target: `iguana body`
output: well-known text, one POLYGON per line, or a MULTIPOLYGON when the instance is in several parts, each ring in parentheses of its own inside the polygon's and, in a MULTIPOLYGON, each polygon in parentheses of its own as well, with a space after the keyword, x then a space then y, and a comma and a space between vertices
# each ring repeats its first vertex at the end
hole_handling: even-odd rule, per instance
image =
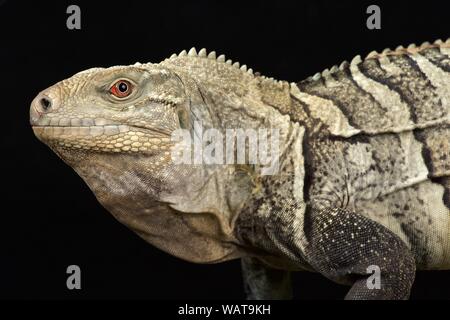
POLYGON ((353 285, 346 298, 353 299, 388 298, 402 299, 408 297, 416 269, 450 269, 450 115, 450 41, 437 43, 372 53, 363 61, 358 57, 297 84, 265 78, 212 52, 207 57, 206 50, 183 52, 160 63, 89 69, 59 83, 40 93, 31 105, 31 123, 37 136, 48 145, 85 180, 103 206, 148 242, 180 258, 199 263, 213 263, 241 257, 248 298, 285 298, 290 296, 289 270, 316 270, 334 281, 353 285), (204 128, 214 128, 219 130, 273 128, 279 129, 280 154, 279 171, 272 175, 261 175, 256 165, 229 165, 175 164, 171 156, 171 134, 180 127, 198 136, 194 121, 201 121, 204 128), (381 268, 381 289, 369 289, 366 284, 367 268, 375 264, 381 268))

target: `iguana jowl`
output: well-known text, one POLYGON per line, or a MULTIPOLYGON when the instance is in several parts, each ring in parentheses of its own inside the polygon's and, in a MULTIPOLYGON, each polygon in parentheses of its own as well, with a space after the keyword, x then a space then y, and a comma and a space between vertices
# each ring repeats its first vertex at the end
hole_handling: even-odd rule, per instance
POLYGON ((248 298, 287 298, 291 296, 289 270, 314 270, 337 282, 351 285, 347 299, 403 299, 408 297, 416 269, 450 269, 450 40, 370 54, 364 61, 358 57, 298 83, 278 81, 254 74, 252 70, 203 49, 197 53, 195 49, 171 57, 158 64, 140 64, 85 70, 43 91, 32 101, 29 120, 37 137, 48 145, 85 180, 101 204, 117 218, 151 244, 177 257, 199 263, 214 263, 241 257, 248 298), (172 133, 181 127, 195 135, 194 121, 201 121, 204 128, 215 128, 222 132, 230 128, 276 128, 280 130, 280 154, 279 173, 261 176, 253 165, 228 165, 218 166, 175 164, 171 157, 172 133), (381 289, 372 289, 367 286, 367 267, 377 265, 381 271, 381 289))

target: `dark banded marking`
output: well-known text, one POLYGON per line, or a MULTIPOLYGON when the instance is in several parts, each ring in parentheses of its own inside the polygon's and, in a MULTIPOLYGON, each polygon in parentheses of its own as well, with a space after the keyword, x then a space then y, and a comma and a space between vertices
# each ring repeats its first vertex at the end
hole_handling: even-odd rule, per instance
POLYGON ((415 138, 422 144, 422 155, 429 172, 430 177, 450 176, 450 125, 442 125, 440 126, 422 129, 413 130, 415 138))
POLYGON ((450 208, 449 193, 450 160, 450 125, 424 129, 420 130, 414 130, 414 136, 422 145, 422 156, 429 173, 429 177, 432 182, 441 185, 444 189, 443 202, 447 208, 450 208))
MULTIPOLYGON (((406 104, 409 109, 410 118, 413 123, 417 124, 417 118, 414 111, 413 103, 403 91, 398 89, 388 78, 390 77, 387 73, 381 66, 380 61, 375 59, 365 60, 362 64, 361 63, 358 67, 361 73, 367 77, 375 81, 388 87, 388 89, 392 91, 397 93, 400 97, 401 101, 406 104)), ((389 59, 386 56, 385 59, 389 59)))
POLYGON ((323 137, 330 135, 329 128, 327 124, 319 119, 312 116, 311 111, 308 104, 302 101, 298 98, 292 95, 293 102, 292 109, 289 115, 292 121, 296 122, 305 127, 305 131, 306 130, 304 139, 311 139, 323 137))
POLYGON ((352 78, 348 66, 345 69, 334 73, 332 77, 328 77, 321 82, 311 82, 305 81, 298 84, 300 90, 309 94, 332 101, 341 111, 347 118, 350 125, 356 128, 366 128, 372 131, 378 128, 377 122, 384 119, 383 115, 386 111, 376 100, 370 93, 362 89, 352 78))
MULTIPOLYGON (((404 102, 399 94, 385 85, 365 76, 356 64, 352 64, 349 68, 354 82, 358 84, 361 88, 372 95, 380 106, 387 112, 378 117, 372 116, 370 110, 365 116, 376 126, 370 131, 370 127, 363 129, 365 132, 378 134, 388 132, 400 132, 410 130, 415 125, 411 118, 411 114, 409 106, 404 102)), ((381 67, 381 65, 377 59, 376 63, 381 67)))
POLYGON ((424 50, 420 51, 420 55, 424 56, 426 58, 432 63, 439 68, 447 72, 450 72, 450 57, 447 55, 443 54, 439 48, 431 48, 424 50))
MULTIPOLYGON (((304 109, 307 114, 308 118, 312 119, 314 118, 318 120, 322 127, 325 127, 327 131, 323 136, 328 134, 328 133, 334 136, 349 137, 361 132, 352 126, 349 122, 347 117, 338 106, 336 106, 332 100, 320 97, 320 96, 301 91, 295 83, 292 83, 290 92, 292 97, 295 101, 301 102, 304 109)), ((317 131, 315 127, 313 131, 317 131)))
POLYGON ((378 82, 386 85, 392 90, 397 92, 410 108, 411 116, 414 123, 420 124, 439 119, 443 117, 445 113, 440 97, 436 93, 435 88, 413 60, 406 55, 389 57, 391 63, 395 65, 400 72, 396 74, 390 73, 383 69, 378 61, 374 59, 367 60, 359 65, 361 72, 368 77, 378 82))

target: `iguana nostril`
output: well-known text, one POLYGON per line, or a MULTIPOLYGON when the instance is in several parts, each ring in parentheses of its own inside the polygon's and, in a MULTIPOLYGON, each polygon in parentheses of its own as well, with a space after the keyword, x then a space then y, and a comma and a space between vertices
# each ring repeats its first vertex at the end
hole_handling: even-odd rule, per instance
POLYGON ((43 110, 46 111, 50 108, 52 104, 50 99, 44 97, 40 99, 40 103, 43 110))

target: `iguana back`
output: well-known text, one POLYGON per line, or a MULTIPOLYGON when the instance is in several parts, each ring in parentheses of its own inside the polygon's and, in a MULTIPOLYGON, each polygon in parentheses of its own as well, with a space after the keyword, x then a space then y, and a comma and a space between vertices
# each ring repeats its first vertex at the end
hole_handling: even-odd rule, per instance
POLYGON ((384 225, 404 240, 413 251, 418 267, 422 269, 450 268, 450 55, 450 45, 439 42, 432 45, 427 43, 419 47, 398 48, 394 51, 387 50, 380 54, 372 53, 363 61, 357 56, 350 64, 345 63, 299 83, 292 93, 296 108, 302 109, 309 117, 318 120, 305 122, 309 128, 306 140, 307 196, 310 200, 344 208, 360 213, 384 225))

